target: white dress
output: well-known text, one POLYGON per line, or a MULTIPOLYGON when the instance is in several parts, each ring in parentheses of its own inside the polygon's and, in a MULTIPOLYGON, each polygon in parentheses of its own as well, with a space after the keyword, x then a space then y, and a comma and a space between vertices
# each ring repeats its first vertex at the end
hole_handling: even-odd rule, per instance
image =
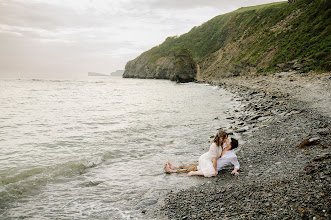
POLYGON ((217 146, 216 143, 212 143, 210 146, 210 147, 209 151, 203 154, 199 157, 199 163, 198 167, 197 167, 199 171, 201 170, 206 178, 207 177, 215 176, 215 171, 212 160, 213 157, 219 158, 222 152, 223 151, 219 149, 221 148, 217 146))

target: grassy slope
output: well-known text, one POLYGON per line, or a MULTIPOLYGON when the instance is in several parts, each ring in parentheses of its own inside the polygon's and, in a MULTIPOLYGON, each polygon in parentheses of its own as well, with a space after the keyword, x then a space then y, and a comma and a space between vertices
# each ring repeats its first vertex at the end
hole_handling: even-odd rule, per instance
POLYGON ((144 53, 149 63, 154 63, 161 57, 169 57, 174 55, 177 50, 185 48, 190 50, 196 62, 201 62, 214 52, 220 50, 230 43, 234 44, 238 44, 241 49, 239 56, 233 57, 230 59, 239 65, 244 63, 248 65, 259 67, 259 72, 271 71, 271 72, 279 70, 276 64, 285 63, 296 59, 303 60, 305 71, 313 70, 318 71, 330 71, 331 29, 331 1, 327 0, 300 0, 290 5, 286 2, 273 3, 264 5, 242 8, 230 13, 218 16, 198 27, 194 27, 191 31, 177 38, 173 37, 169 37, 160 45, 144 53), (270 61, 262 67, 258 65, 264 55, 271 50, 275 50, 274 55, 270 61), (240 45, 245 38, 255 39, 254 42, 240 45))

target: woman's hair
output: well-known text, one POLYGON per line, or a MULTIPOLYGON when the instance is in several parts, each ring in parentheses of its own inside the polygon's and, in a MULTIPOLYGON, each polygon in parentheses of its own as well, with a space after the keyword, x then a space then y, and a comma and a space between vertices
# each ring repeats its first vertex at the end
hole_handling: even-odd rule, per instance
POLYGON ((237 140, 233 138, 231 138, 231 150, 232 150, 238 147, 238 140, 237 140))
POLYGON ((225 131, 221 130, 216 134, 216 135, 213 140, 212 143, 216 143, 217 146, 221 146, 220 145, 219 139, 222 138, 224 140, 225 137, 227 137, 227 133, 225 131))

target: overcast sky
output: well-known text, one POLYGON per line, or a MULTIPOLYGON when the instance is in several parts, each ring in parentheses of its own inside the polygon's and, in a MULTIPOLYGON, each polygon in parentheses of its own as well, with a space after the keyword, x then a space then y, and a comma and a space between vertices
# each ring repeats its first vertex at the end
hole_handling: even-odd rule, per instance
POLYGON ((218 15, 232 11, 242 7, 280 1, 282 0, 0 0, 0 77, 41 77, 86 76, 89 71, 108 74, 119 69, 124 69, 126 62, 133 59, 145 51, 161 43, 169 36, 180 35, 218 15))

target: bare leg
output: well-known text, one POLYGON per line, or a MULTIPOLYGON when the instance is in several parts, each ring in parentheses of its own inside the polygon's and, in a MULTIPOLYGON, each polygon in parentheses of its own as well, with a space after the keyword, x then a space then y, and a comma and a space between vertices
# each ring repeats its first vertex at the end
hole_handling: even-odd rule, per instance
POLYGON ((168 164, 171 169, 177 169, 180 167, 176 165, 175 165, 170 162, 170 160, 168 160, 168 164))
POLYGON ((186 175, 189 176, 196 175, 200 175, 204 176, 203 172, 200 170, 198 171, 191 171, 186 175))
POLYGON ((186 173, 189 171, 186 169, 178 169, 174 170, 169 167, 167 163, 164 165, 164 170, 168 173, 186 173))
POLYGON ((164 171, 165 169, 166 173, 176 173, 177 171, 178 170, 173 170, 169 168, 168 164, 166 163, 164 166, 164 171))

